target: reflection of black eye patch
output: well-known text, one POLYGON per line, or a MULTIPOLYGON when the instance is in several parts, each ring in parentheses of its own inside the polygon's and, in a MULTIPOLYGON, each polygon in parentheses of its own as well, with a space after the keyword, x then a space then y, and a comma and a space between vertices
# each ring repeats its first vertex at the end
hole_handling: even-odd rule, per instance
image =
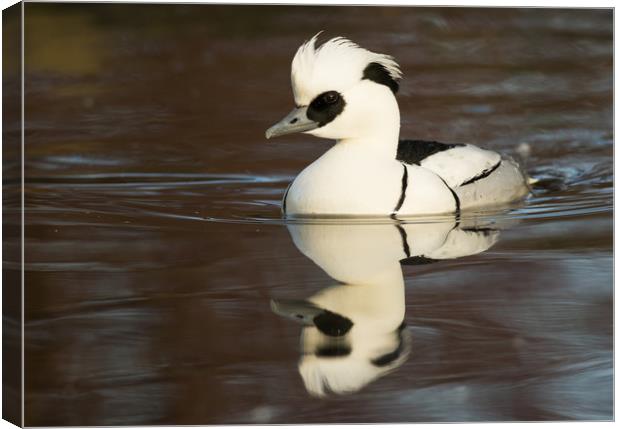
POLYGON ((349 319, 327 310, 325 310, 313 318, 313 323, 319 330, 319 331, 328 336, 336 337, 345 335, 350 330, 354 323, 349 319))
POLYGON ((335 91, 328 91, 317 96, 309 105, 307 111, 307 115, 308 119, 317 122, 321 127, 332 121, 343 111, 346 104, 342 95, 335 91))
POLYGON ((347 356, 351 354, 351 349, 348 345, 340 343, 341 344, 332 344, 318 348, 315 354, 318 357, 342 357, 347 356))

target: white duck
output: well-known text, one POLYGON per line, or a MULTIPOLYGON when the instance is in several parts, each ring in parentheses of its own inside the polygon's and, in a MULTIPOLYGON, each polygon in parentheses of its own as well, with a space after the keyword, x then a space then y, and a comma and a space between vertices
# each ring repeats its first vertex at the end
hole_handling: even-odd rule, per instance
POLYGON ((317 34, 299 48, 292 62, 291 77, 296 108, 283 119, 266 131, 266 138, 301 132, 338 141, 335 145, 298 175, 285 193, 282 206, 285 215, 297 216, 344 215, 377 215, 404 216, 449 213, 458 213, 462 210, 503 204, 523 198, 529 193, 528 179, 513 160, 500 157, 498 153, 467 144, 446 144, 432 141, 400 140, 400 112, 395 96, 402 75, 399 66, 391 56, 371 52, 342 37, 334 38, 315 48, 317 34))
POLYGON ((499 238, 499 230, 451 223, 399 224, 306 224, 288 224, 293 241, 300 251, 318 265, 331 277, 341 283, 324 289, 305 300, 272 300, 272 309, 277 314, 304 324, 301 337, 302 355, 299 364, 299 370, 307 390, 314 396, 324 396, 330 393, 343 394, 356 392, 373 381, 393 371, 405 362, 410 350, 410 336, 405 324, 405 286, 401 265, 423 264, 480 253, 492 246, 499 238))

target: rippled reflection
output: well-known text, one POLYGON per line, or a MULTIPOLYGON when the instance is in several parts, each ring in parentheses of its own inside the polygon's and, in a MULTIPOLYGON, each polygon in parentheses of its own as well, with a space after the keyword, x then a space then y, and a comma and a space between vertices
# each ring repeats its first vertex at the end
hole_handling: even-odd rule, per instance
POLYGON ((455 222, 406 224, 355 225, 347 224, 305 224, 289 225, 288 229, 297 248, 340 284, 328 287, 304 300, 272 300, 272 309, 275 313, 302 324, 300 372, 307 391, 313 396, 324 396, 329 393, 344 394, 356 392, 368 384, 396 369, 404 363, 411 349, 411 338, 405 322, 405 286, 401 265, 421 265, 480 253, 490 248, 498 240, 499 232, 496 225, 492 228, 477 225, 471 221, 468 227, 455 218, 455 222))

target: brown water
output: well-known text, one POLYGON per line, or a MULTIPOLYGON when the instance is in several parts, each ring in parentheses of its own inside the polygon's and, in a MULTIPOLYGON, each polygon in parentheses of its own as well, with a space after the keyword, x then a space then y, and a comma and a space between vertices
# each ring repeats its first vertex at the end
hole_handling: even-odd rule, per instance
MULTIPOLYGON (((554 420, 610 420, 612 416, 613 277, 612 270, 613 137, 612 128, 612 11, 604 10, 371 8, 26 4, 26 248, 25 283, 26 425, 61 425, 554 420), (346 366, 340 371, 360 386, 342 395, 312 396, 300 372, 302 326, 273 312, 270 301, 304 300, 338 283, 298 249, 280 215, 280 198, 293 176, 327 149, 331 143, 302 135, 265 141, 263 131, 292 107, 288 66, 298 44, 323 28, 329 36, 346 35, 367 48, 395 55, 406 74, 399 95, 403 137, 474 143, 509 154, 523 141, 532 146, 526 169, 542 182, 526 202, 503 212, 477 214, 479 223, 501 232, 489 250, 431 264, 403 267, 404 293, 404 328, 402 352, 391 368, 364 385, 346 366)), ((361 252, 351 270, 373 268, 373 252, 384 237, 386 251, 375 256, 388 259, 397 228, 388 224, 371 226, 358 223, 333 242, 334 261, 343 256, 339 245, 361 252)), ((377 301, 367 329, 381 325, 384 317, 397 314, 377 301)), ((409 235, 413 241, 431 239, 442 224, 429 224, 409 235)), ((332 233, 320 224, 307 227, 311 238, 332 233)), ((373 335, 362 333, 359 341, 375 346, 373 335)))

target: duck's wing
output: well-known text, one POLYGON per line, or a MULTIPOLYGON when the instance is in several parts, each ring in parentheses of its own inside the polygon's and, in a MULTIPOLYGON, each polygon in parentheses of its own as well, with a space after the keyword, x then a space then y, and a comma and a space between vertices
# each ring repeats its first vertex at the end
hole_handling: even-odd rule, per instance
POLYGON ((485 150, 469 144, 447 144, 434 141, 414 140, 400 140, 397 152, 397 160, 407 164, 414 164, 430 170, 442 178, 450 188, 454 188, 471 183, 488 175, 498 168, 501 162, 501 156, 496 152, 485 150))

